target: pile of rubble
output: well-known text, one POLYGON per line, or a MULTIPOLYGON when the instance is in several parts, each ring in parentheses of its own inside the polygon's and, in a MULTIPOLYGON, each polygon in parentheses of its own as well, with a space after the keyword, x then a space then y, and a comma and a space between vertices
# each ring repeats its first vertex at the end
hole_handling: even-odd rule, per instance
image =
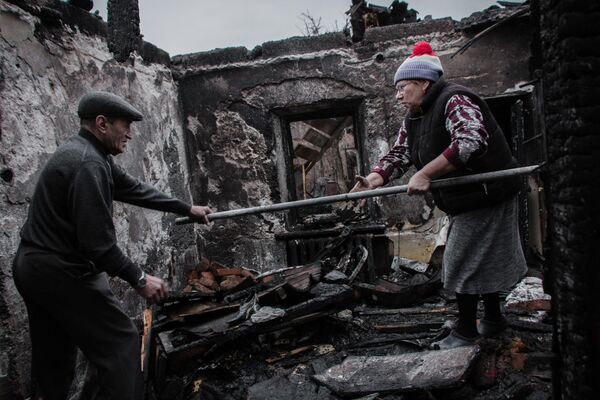
POLYGON ((256 272, 241 268, 228 268, 217 262, 209 262, 205 257, 199 266, 189 273, 187 281, 188 285, 183 289, 183 293, 198 293, 210 296, 215 295, 220 292, 225 293, 245 288, 255 283, 256 279, 256 272))
POLYGON ((148 377, 151 399, 333 399, 346 398, 383 399, 469 399, 518 398, 545 399, 550 391, 551 330, 546 312, 548 304, 530 289, 536 285, 529 277, 521 291, 521 300, 514 298, 508 315, 510 327, 501 338, 485 340, 477 345, 444 351, 428 351, 428 344, 447 334, 457 313, 454 302, 439 296, 439 253, 428 264, 396 259, 386 275, 369 279, 366 247, 359 245, 349 249, 339 240, 320 253, 318 260, 309 264, 262 273, 244 268, 231 268, 205 260, 188 274, 188 287, 162 306, 154 318, 148 377), (518 396, 501 397, 514 391, 518 396))

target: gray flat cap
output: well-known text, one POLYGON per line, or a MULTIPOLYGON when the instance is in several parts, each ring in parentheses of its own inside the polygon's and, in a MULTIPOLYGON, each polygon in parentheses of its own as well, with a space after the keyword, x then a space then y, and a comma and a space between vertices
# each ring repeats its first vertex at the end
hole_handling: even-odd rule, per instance
POLYGON ((94 91, 86 94, 80 99, 77 112, 79 117, 83 119, 93 119, 99 115, 103 115, 107 117, 124 118, 134 121, 139 121, 143 119, 143 115, 134 107, 120 97, 111 93, 100 91, 94 91))

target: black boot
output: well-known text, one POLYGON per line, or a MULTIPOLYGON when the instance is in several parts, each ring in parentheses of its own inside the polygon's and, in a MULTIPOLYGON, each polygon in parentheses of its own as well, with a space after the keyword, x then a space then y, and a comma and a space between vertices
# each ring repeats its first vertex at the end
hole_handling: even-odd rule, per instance
POLYGON ((484 317, 480 322, 478 329, 480 335, 486 338, 492 337, 506 329, 508 326, 508 322, 502 314, 500 308, 500 302, 498 293, 491 293, 482 295, 484 303, 484 317))

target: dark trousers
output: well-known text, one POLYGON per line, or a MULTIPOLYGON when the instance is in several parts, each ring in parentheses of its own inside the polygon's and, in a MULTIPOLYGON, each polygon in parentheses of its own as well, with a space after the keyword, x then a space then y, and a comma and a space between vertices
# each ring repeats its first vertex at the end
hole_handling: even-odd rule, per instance
POLYGON ((32 399, 57 400, 66 399, 74 376, 77 346, 98 371, 98 399, 139 400, 143 395, 143 382, 141 372, 139 334, 131 320, 122 310, 108 283, 106 274, 81 274, 82 266, 55 254, 21 244, 13 264, 13 277, 18 290, 24 299, 28 310, 32 351, 32 378, 33 388, 32 399))

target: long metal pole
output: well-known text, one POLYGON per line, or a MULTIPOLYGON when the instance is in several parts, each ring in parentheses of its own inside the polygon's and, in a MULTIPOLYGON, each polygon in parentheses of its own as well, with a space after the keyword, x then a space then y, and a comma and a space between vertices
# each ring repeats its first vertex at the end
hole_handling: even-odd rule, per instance
MULTIPOLYGON (((407 192, 408 185, 399 185, 351 193, 287 202, 276 204, 225 211, 212 213, 208 215, 209 222, 220 219, 234 218, 244 216, 291 209, 309 206, 319 205, 382 196, 407 192)), ((473 183, 477 183, 509 177, 521 175, 526 175, 532 173, 538 169, 540 165, 530 166, 510 169, 477 174, 459 177, 436 180, 431 182, 430 188, 443 188, 473 183)), ((176 218, 176 224, 185 224, 195 222, 190 217, 176 218)))

